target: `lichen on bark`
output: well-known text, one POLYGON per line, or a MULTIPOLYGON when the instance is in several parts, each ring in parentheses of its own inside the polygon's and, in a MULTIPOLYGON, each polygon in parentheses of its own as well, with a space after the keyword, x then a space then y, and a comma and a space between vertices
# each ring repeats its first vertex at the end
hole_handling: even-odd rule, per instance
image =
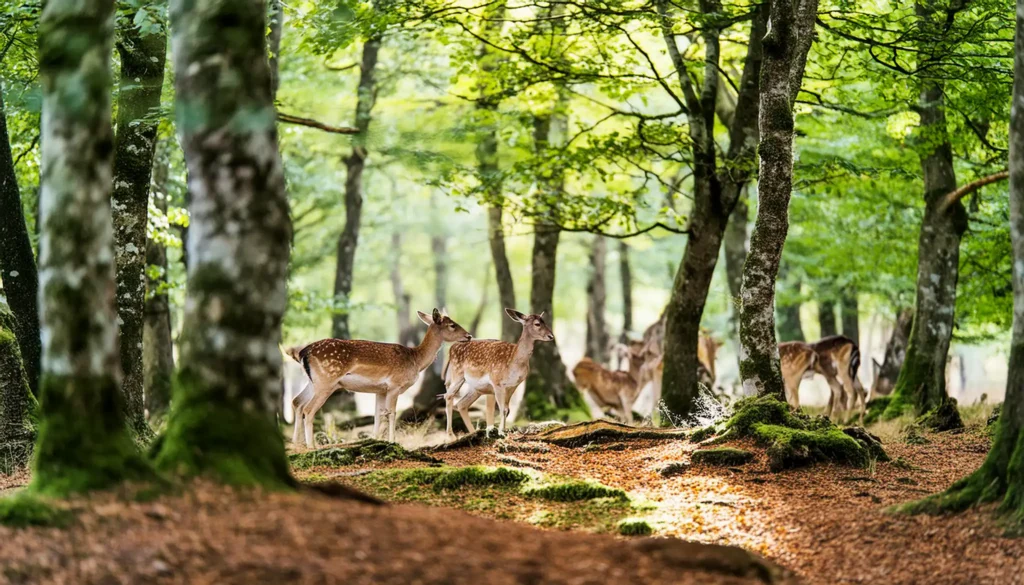
POLYGON ((292 231, 277 138, 265 39, 266 19, 262 0, 226 0, 204 3, 176 0, 171 3, 171 27, 177 99, 177 122, 189 172, 190 210, 188 285, 180 353, 180 370, 165 434, 153 445, 156 467, 185 476, 207 475, 233 485, 292 486, 282 439, 272 420, 273 405, 280 399, 281 353, 279 348, 281 321, 286 305, 286 279, 292 231))
POLYGON ((18 323, 1 295, 0 297, 0 473, 9 473, 26 466, 29 462, 35 437, 35 418, 37 405, 29 387, 16 334, 18 323))

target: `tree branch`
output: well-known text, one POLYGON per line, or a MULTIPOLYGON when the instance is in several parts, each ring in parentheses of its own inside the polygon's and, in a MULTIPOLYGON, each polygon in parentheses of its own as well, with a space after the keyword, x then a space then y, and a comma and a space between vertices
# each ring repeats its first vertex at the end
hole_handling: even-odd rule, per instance
POLYGON ((967 195, 972 193, 987 185, 1009 178, 1009 170, 1005 170, 976 180, 966 184, 944 196, 940 204, 939 209, 940 213, 945 212, 949 206, 960 200, 967 195))
POLYGON ((332 126, 316 120, 302 117, 282 112, 277 112, 277 118, 279 122, 305 126, 325 131, 330 133, 351 135, 360 133, 358 129, 353 127, 346 127, 332 126))

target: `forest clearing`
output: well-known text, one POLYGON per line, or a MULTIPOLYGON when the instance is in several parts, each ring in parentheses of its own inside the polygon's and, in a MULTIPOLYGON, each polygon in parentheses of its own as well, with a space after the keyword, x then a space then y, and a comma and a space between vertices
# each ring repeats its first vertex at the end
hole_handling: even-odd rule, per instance
POLYGON ((898 583, 1024 585, 1024 0, 479 0, 0 0, 0 584, 307 584, 898 583))

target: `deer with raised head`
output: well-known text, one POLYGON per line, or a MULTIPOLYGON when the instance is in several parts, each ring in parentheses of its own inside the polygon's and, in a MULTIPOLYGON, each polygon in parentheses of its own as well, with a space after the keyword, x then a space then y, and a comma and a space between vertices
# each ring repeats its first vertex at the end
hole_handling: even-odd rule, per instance
POLYGON ((799 409, 799 386, 802 379, 818 374, 824 376, 831 392, 825 415, 831 419, 838 412, 855 409, 860 402, 859 416, 862 424, 865 411, 867 394, 856 375, 860 364, 860 352, 858 346, 852 339, 839 335, 826 337, 814 343, 794 342, 779 343, 779 351, 787 401, 793 410, 799 409))
POLYGON ((476 340, 452 346, 443 375, 445 381, 446 393, 442 395, 446 403, 447 435, 454 436, 452 424, 453 408, 458 410, 467 428, 472 432, 475 427, 470 419, 469 408, 482 395, 487 396, 485 415, 488 429, 493 428, 495 403, 499 411, 499 433, 504 434, 509 402, 513 393, 528 375, 530 358, 536 341, 554 341, 553 334, 541 315, 525 314, 506 307, 505 312, 510 318, 523 326, 519 340, 515 344, 497 340, 476 340), (469 391, 456 403, 455 399, 464 384, 469 391))
POLYGON ((633 406, 641 390, 641 360, 633 359, 631 354, 633 349, 639 350, 638 342, 633 342, 629 347, 622 345, 615 346, 616 353, 627 353, 628 357, 629 371, 610 370, 585 356, 573 369, 573 378, 578 388, 587 392, 602 410, 606 408, 618 413, 619 417, 627 424, 633 424, 633 406))
POLYGON ((305 445, 313 447, 313 417, 331 395, 338 390, 372 393, 376 395, 374 418, 374 438, 380 438, 382 419, 386 419, 389 442, 395 442, 396 406, 398 397, 414 384, 421 372, 432 364, 443 343, 468 342, 473 338, 457 323, 435 308, 430 316, 417 311, 419 317, 429 328, 418 346, 410 347, 398 344, 356 340, 325 339, 313 343, 292 354, 302 365, 310 381, 304 390, 293 399, 295 414, 295 428, 293 443, 298 444, 300 425, 304 430, 305 445))

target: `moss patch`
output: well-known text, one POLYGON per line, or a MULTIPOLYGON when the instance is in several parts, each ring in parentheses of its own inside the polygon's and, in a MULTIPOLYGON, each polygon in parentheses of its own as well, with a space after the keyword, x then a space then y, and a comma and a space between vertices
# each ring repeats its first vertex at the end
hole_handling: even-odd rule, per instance
POLYGON ((948 397, 937 406, 933 408, 918 418, 916 422, 920 425, 933 431, 940 432, 961 429, 964 427, 960 414, 957 407, 957 401, 953 398, 948 397))
POLYGON ((860 443, 863 447, 867 449, 870 458, 879 461, 888 462, 890 458, 883 448, 880 438, 868 432, 862 427, 845 427, 843 432, 860 443))
POLYGON ((696 464, 727 467, 746 464, 754 459, 754 454, 748 451, 741 449, 725 447, 697 450, 691 454, 691 461, 696 464))
POLYGON ((647 536, 653 533, 652 527, 644 520, 631 518, 627 518, 619 522, 617 526, 619 534, 625 536, 647 536))
POLYGON ((565 447, 584 447, 593 443, 599 443, 618 442, 637 439, 655 439, 674 440, 686 438, 686 433, 670 430, 641 429, 623 424, 605 420, 598 420, 549 429, 538 434, 536 438, 545 442, 565 447))
POLYGON ((292 454, 288 458, 294 469, 305 469, 324 466, 337 467, 374 462, 388 462, 404 460, 438 463, 439 460, 417 451, 408 451, 400 445, 371 439, 367 439, 352 444, 292 454))
POLYGON ((32 526, 55 527, 63 527, 69 525, 74 516, 70 511, 57 507, 43 499, 28 493, 23 492, 7 498, 0 499, 0 525, 16 528, 32 526))
POLYGON ((518 486, 529 480, 529 476, 521 471, 504 467, 490 468, 479 466, 452 468, 425 468, 410 470, 407 475, 410 481, 432 486, 436 490, 451 490, 471 486, 475 487, 486 486, 518 486))
POLYGON ((691 434, 689 438, 692 443, 699 443, 714 436, 719 432, 714 425, 709 425, 709 426, 697 429, 691 434))
POLYGON ((628 500, 626 493, 621 489, 611 488, 595 482, 575 480, 565 481, 567 482, 528 487, 522 492, 527 496, 557 502, 575 502, 603 498, 608 498, 624 502, 628 500))
POLYGON ((867 403, 864 421, 865 425, 873 424, 881 420, 883 414, 889 406, 892 399, 889 395, 882 397, 876 398, 867 403))

